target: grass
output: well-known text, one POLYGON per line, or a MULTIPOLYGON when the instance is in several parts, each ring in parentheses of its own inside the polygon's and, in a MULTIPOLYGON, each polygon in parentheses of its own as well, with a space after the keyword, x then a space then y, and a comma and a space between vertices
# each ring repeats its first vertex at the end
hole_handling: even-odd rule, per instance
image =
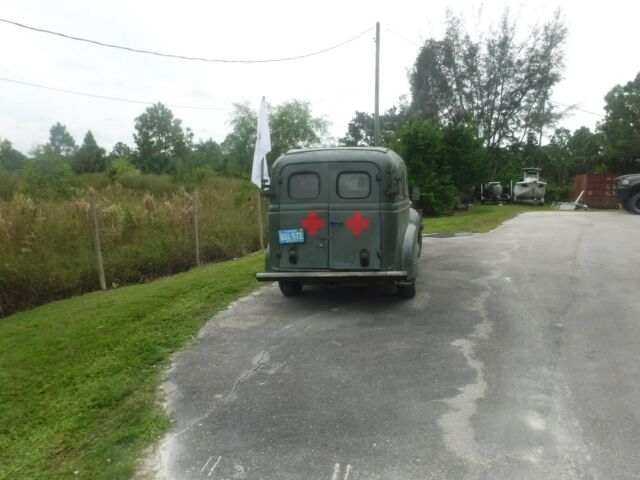
POLYGON ((434 218, 426 218, 423 220, 424 228, 424 233, 441 233, 462 232, 483 233, 494 229, 507 220, 527 211, 535 211, 548 210, 548 207, 521 205, 506 204, 502 205, 475 205, 468 212, 464 212, 453 215, 434 218))
MULTIPOLYGON (((87 192, 79 188, 72 198, 32 198, 18 192, 8 200, 0 200, 0 316, 9 314, 51 301, 97 290, 99 286, 93 240, 93 231, 87 192)), ((165 176, 138 175, 140 189, 131 188, 116 182, 97 190, 97 210, 107 285, 129 285, 187 270, 195 265, 194 195, 176 185, 173 192, 162 190, 170 184, 165 176)), ((255 192, 249 181, 222 177, 212 177, 198 184, 199 241, 201 258, 204 263, 216 262, 242 256, 259 249, 255 192)), ((95 181, 90 175, 87 183, 95 181)))
POLYGON ((255 274, 263 266, 263 254, 254 254, 243 258, 207 266, 145 284, 89 294, 47 304, 0 320, 0 478, 54 479, 59 478, 100 479, 121 479, 130 477, 142 449, 158 438, 168 425, 169 419, 157 401, 157 386, 170 354, 186 344, 211 315, 235 299, 256 287, 255 274))
MULTIPOLYGON (((169 419, 157 401, 157 386, 170 354, 185 345, 212 314, 232 301, 256 287, 255 273, 262 269, 262 254, 254 254, 240 259, 207 266, 145 284, 89 294, 55 302, 0 319, 0 479, 19 478, 41 479, 62 478, 97 479, 122 479, 131 477, 141 451, 160 436, 169 424, 169 419)), ((426 233, 463 231, 486 232, 522 212, 541 208, 515 205, 496 206, 480 205, 467 212, 448 217, 424 219, 426 233)))

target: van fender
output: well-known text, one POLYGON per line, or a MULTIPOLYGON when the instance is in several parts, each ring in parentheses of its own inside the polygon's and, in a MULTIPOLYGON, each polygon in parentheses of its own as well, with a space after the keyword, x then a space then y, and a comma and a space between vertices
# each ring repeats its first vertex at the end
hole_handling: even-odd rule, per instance
POLYGON ((411 209, 410 212, 410 218, 405 231, 402 247, 401 269, 408 272, 408 279, 413 280, 417 277, 417 260, 421 252, 421 221, 420 216, 415 210, 411 209))
POLYGON ((268 244, 266 249, 265 256, 265 272, 271 271, 272 270, 271 266, 273 262, 271 258, 270 249, 270 244, 268 244))

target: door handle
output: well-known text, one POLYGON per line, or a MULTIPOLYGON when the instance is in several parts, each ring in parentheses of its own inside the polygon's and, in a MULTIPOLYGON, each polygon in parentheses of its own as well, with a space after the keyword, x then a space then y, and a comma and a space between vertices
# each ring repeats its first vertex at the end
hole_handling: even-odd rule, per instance
POLYGON ((340 220, 330 219, 329 222, 332 225, 342 225, 344 222, 340 220))

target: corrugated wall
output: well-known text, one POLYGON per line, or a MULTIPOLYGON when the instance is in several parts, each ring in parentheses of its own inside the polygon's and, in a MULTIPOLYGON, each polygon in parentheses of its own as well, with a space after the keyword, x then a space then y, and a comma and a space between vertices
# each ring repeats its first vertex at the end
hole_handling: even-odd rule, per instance
POLYGON ((614 187, 615 175, 593 174, 582 174, 574 177, 572 193, 572 201, 577 198, 580 192, 584 190, 584 194, 581 202, 592 208, 618 208, 618 201, 615 196, 614 191, 614 187))

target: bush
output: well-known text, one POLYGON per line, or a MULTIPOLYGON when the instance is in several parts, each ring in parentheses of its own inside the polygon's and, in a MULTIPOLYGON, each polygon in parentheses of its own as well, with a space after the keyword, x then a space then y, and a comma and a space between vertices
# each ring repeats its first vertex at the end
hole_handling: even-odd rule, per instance
POLYGON ((0 168, 0 200, 10 200, 14 193, 17 193, 19 189, 19 182, 17 177, 6 170, 0 168))
POLYGON ((465 129, 448 130, 444 131, 442 127, 429 120, 417 116, 401 128, 395 141, 393 147, 406 162, 410 185, 419 187, 421 191, 421 199, 418 205, 427 215, 441 215, 450 211, 456 204, 458 200, 458 190, 455 185, 451 174, 452 166, 457 166, 457 161, 461 164, 458 168, 463 168, 462 164, 472 162, 473 158, 470 152, 474 152, 478 149, 477 141, 469 142, 459 145, 455 150, 451 144, 453 138, 465 137, 471 133, 465 129), (465 145, 470 149, 467 153, 465 145))
POLYGON ((135 167, 130 161, 125 158, 120 157, 116 157, 111 160, 110 165, 108 172, 111 179, 118 180, 122 177, 128 174, 136 174, 139 172, 135 167))
POLYGON ((49 160, 38 160, 28 163, 24 170, 24 192, 34 199, 46 199, 59 197, 65 199, 71 199, 76 193, 76 189, 79 185, 79 179, 68 162, 62 159, 53 159, 49 160))
POLYGON ((141 174, 136 170, 132 171, 129 171, 118 177, 117 181, 125 188, 139 192, 148 192, 155 195, 169 194, 175 192, 178 188, 172 177, 166 174, 141 174))
POLYGON ((545 195, 545 201, 555 202, 568 201, 572 201, 571 197, 572 189, 572 185, 558 185, 551 182, 548 182, 545 195))

